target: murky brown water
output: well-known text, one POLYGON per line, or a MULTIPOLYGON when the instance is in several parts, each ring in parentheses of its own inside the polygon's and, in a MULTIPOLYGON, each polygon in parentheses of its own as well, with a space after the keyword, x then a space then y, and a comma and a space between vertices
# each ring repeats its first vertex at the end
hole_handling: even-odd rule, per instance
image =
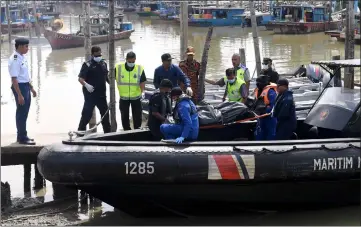
MULTIPOLYGON (((83 97, 77 76, 84 58, 84 48, 78 48, 52 51, 50 46, 45 39, 33 40, 28 54, 27 54, 34 86, 38 93, 38 97, 33 99, 28 121, 28 131, 31 136, 42 133, 66 133, 77 128, 83 103, 83 97)), ((150 20, 141 20, 135 15, 128 15, 128 19, 132 22, 135 30, 130 39, 116 42, 116 61, 123 61, 126 53, 131 50, 135 51, 137 55, 137 62, 143 65, 148 78, 152 78, 154 69, 161 64, 160 55, 168 51, 175 58, 174 62, 178 63, 180 59, 179 26, 173 23, 150 20)), ((344 44, 332 41, 324 33, 292 36, 272 35, 267 31, 259 31, 260 41, 261 57, 271 57, 274 61, 279 72, 284 73, 303 63, 308 63, 312 60, 325 60, 330 59, 333 51, 340 53, 342 59, 344 55, 344 44)), ((215 78, 220 77, 224 74, 225 69, 231 66, 231 55, 240 48, 246 48, 247 65, 253 73, 255 63, 251 29, 233 28, 215 28, 210 48, 207 72, 207 76, 215 78)), ((264 225, 271 224, 278 225, 285 223, 302 225, 318 223, 328 225, 334 224, 349 225, 359 224, 357 208, 343 208, 338 211, 331 211, 307 213, 274 215, 257 223, 264 225), (334 219, 322 220, 330 217, 334 219)), ((10 87, 10 80, 7 69, 8 58, 13 50, 13 44, 3 43, 1 47, 1 102, 8 102, 1 106, 1 133, 6 134, 15 134, 15 102, 10 87)), ((1 180, 10 182, 14 198, 24 196, 22 179, 24 169, 20 166, 11 166, 9 167, 1 167, 1 180)), ((207 28, 195 28, 189 27, 188 44, 195 47, 197 60, 201 58, 207 28)), ((118 213, 113 213, 90 224, 115 225, 120 224, 121 219, 118 213)), ((33 191, 31 196, 44 196, 45 201, 53 200, 51 183, 47 182, 46 190, 33 191)), ((98 209, 98 213, 111 212, 113 208, 103 203, 98 209)), ((78 26, 78 20, 75 16, 71 18, 71 31, 76 33, 78 26)), ((64 16, 65 26, 62 30, 67 33, 70 29, 70 16, 64 16)), ((106 44, 100 44, 106 59, 108 50, 106 44)), ((67 6, 62 10, 74 13, 76 9, 67 6)), ((120 129, 120 115, 117 107, 117 121, 120 129)), ((359 46, 356 46, 355 56, 360 56, 359 46)), ((80 214, 79 219, 87 218, 89 214, 80 214)), ((236 218, 234 222, 241 222, 245 220, 236 218)), ((201 220, 194 223, 210 223, 201 220)), ((359 70, 356 75, 359 80, 359 70)), ((224 224, 221 219, 220 223, 224 224)))

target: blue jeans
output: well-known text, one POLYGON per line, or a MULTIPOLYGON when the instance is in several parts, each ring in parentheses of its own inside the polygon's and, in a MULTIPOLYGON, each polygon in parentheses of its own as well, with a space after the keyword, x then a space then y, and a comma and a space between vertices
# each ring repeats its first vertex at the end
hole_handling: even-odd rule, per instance
POLYGON ((24 97, 24 105, 19 105, 18 100, 18 96, 13 86, 11 88, 13 92, 15 99, 17 108, 16 111, 16 117, 17 137, 17 141, 22 142, 22 141, 26 141, 29 139, 27 135, 26 124, 31 103, 30 84, 28 83, 19 83, 19 88, 23 97, 24 97))
MULTIPOLYGON (((160 130, 166 140, 173 139, 175 139, 181 136, 183 131, 183 126, 179 124, 163 124, 160 126, 160 130)), ((196 140, 198 136, 198 132, 194 130, 191 130, 188 137, 184 139, 189 140, 196 140)))
POLYGON ((266 118, 258 119, 255 134, 255 138, 257 141, 262 140, 274 140, 276 136, 276 133, 277 119, 273 117, 264 117, 266 118))

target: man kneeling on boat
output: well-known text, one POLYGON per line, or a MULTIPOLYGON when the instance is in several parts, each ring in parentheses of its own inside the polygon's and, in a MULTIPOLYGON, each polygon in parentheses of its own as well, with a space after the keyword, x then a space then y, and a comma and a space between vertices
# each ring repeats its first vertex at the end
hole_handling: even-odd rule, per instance
POLYGON ((176 143, 181 143, 185 140, 197 140, 199 131, 199 123, 197 109, 195 105, 191 100, 191 97, 184 95, 180 87, 174 87, 171 92, 171 98, 177 102, 173 110, 173 118, 176 124, 162 124, 160 129, 165 139, 169 140, 170 139, 176 139, 176 143))
MULTIPOLYGON (((277 93, 276 94, 277 85, 269 82, 269 78, 265 75, 261 75, 256 81, 256 87, 254 91, 256 102, 254 107, 256 114, 262 115, 267 113, 271 113, 276 101, 277 93)), ((275 139, 276 134, 277 118, 270 116, 269 116, 258 119, 256 128, 255 133, 256 140, 271 140, 275 139)))

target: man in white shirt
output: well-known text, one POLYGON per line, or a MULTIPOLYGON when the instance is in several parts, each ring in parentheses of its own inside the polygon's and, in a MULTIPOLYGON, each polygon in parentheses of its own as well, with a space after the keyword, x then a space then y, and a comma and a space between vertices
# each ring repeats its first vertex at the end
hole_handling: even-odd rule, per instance
POLYGON ((34 140, 28 137, 26 128, 26 124, 31 103, 31 96, 30 91, 35 98, 37 96, 36 92, 31 84, 28 67, 28 63, 26 57, 24 56, 28 51, 29 39, 19 38, 15 40, 15 51, 10 57, 8 62, 8 66, 9 74, 12 80, 12 84, 11 88, 13 92, 17 106, 16 115, 17 137, 17 142, 21 144, 30 145, 35 145, 34 140))

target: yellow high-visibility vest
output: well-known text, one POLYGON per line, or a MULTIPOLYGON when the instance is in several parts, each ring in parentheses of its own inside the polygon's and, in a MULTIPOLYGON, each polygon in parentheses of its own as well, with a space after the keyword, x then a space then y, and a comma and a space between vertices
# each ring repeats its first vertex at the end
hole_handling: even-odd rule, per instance
POLYGON ((115 67, 115 75, 117 83, 120 99, 127 100, 135 100, 141 98, 140 80, 143 72, 143 67, 139 65, 135 65, 132 71, 127 71, 125 67, 125 63, 118 63, 115 67))

